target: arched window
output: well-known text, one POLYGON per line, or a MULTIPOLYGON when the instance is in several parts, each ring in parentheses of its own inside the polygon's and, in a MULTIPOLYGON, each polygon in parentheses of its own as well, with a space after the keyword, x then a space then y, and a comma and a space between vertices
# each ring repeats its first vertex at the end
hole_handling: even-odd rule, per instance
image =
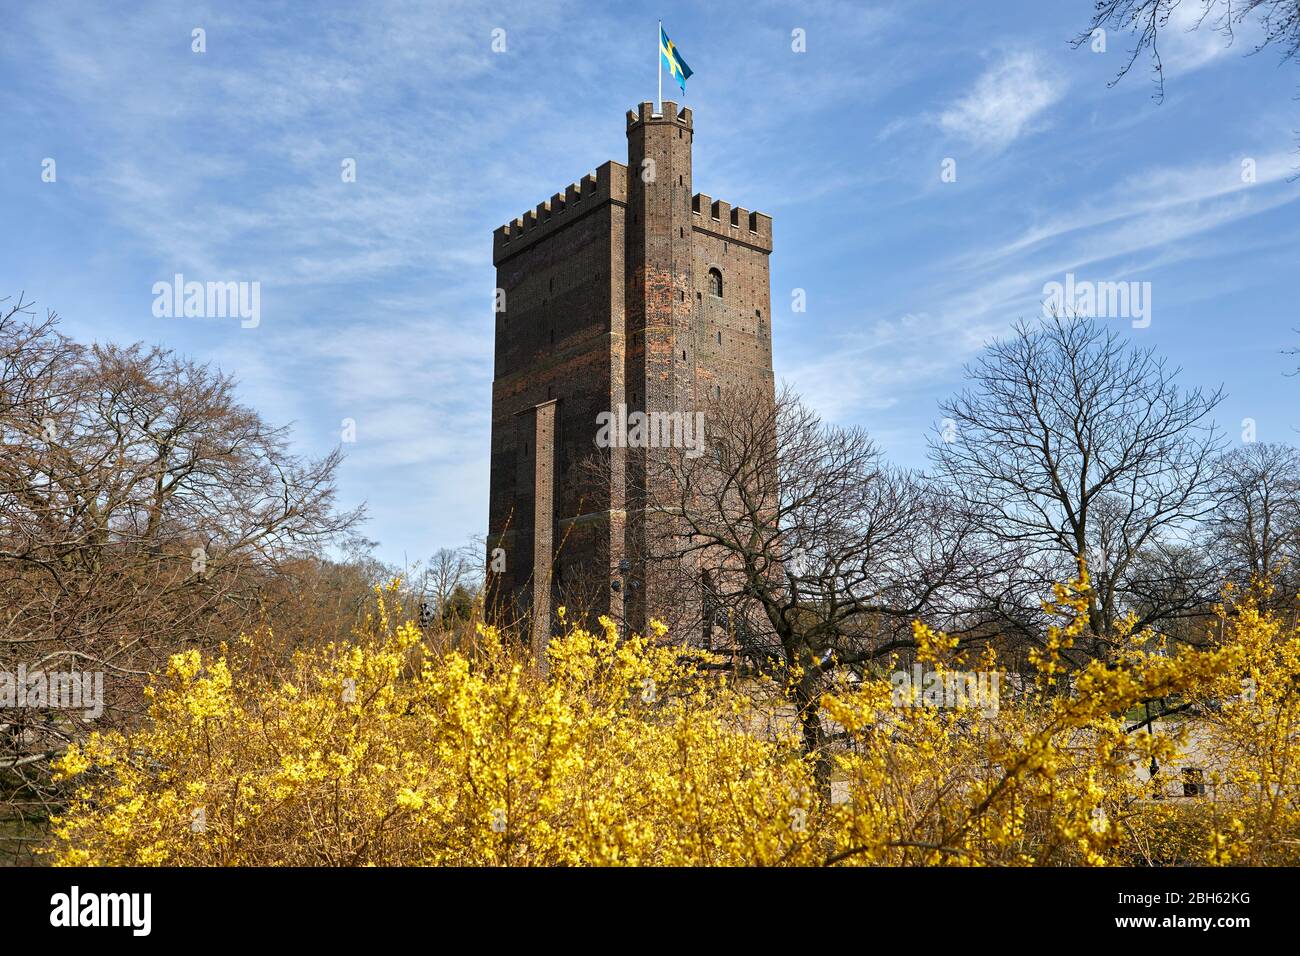
POLYGON ((722 275, 719 269, 712 267, 709 271, 709 286, 711 294, 717 297, 721 298, 723 294, 723 282, 722 275))

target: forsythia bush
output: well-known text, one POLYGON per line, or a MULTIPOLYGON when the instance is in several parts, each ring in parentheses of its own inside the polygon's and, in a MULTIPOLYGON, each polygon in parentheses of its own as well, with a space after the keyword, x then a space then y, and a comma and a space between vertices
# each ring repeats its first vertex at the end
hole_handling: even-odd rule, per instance
MULTIPOLYGON (((610 621, 598 634, 574 627, 553 642, 545 678, 509 651, 490 628, 472 653, 430 651, 414 624, 390 622, 384 602, 355 641, 299 654, 288 673, 266 678, 239 660, 255 641, 210 661, 193 652, 177 655, 151 691, 151 722, 136 734, 96 736, 67 752, 58 769, 77 789, 56 826, 55 861, 70 865, 596 865, 875 864, 979 865, 1300 862, 1299 739, 1300 636, 1246 600, 1221 609, 1218 633, 1208 648, 1172 650, 1148 634, 1120 634, 1118 654, 1063 679, 1061 656, 1085 626, 1088 582, 1083 568, 1079 580, 1058 588, 1049 608, 1060 616, 1027 679, 1006 688, 995 715, 971 707, 900 706, 888 680, 844 681, 822 700, 833 743, 831 780, 819 779, 814 758, 800 751, 796 722, 771 718, 776 686, 740 685, 683 657, 662 632, 622 640, 610 621), (1211 795, 1203 799, 1158 799, 1136 768, 1161 764, 1163 779, 1194 758, 1211 795), (1180 711, 1148 730, 1124 716, 1148 700, 1180 711)), ((996 671, 995 655, 957 655, 954 642, 917 623, 918 660, 931 672, 996 671)))
POLYGON ((745 730, 750 704, 724 680, 703 677, 671 649, 637 637, 621 642, 611 622, 597 635, 577 628, 552 644, 547 681, 509 653, 489 628, 473 659, 460 653, 422 655, 422 634, 410 621, 392 627, 381 596, 379 617, 356 643, 299 656, 288 680, 242 681, 225 660, 203 661, 196 651, 176 656, 152 695, 151 728, 131 737, 99 736, 62 758, 61 773, 85 779, 69 812, 57 822, 59 862, 67 864, 363 865, 368 864, 683 864, 807 862, 814 848, 790 824, 789 809, 812 800, 811 776, 792 739, 763 739, 745 730))

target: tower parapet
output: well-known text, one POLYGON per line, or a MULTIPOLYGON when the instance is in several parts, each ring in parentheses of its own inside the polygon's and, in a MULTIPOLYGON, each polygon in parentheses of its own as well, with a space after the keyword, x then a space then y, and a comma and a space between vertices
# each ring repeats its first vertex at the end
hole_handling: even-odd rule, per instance
POLYGON ((499 265, 507 259, 609 201, 625 203, 627 196, 627 167, 615 161, 608 161, 578 181, 569 185, 563 193, 557 193, 520 217, 497 228, 493 234, 493 265, 499 265))
POLYGON ((692 110, 688 107, 683 107, 679 109, 678 104, 672 101, 663 101, 661 105, 663 110, 659 113, 654 112, 654 102, 645 101, 640 103, 636 111, 628 110, 626 114, 627 128, 629 132, 639 125, 646 123, 669 123, 676 124, 687 130, 692 130, 692 110))
POLYGON ((724 200, 714 200, 706 194, 698 193, 692 197, 692 225, 694 229, 714 234, 728 240, 743 243, 766 252, 772 252, 772 216, 756 211, 751 211, 739 206, 734 207, 724 200))

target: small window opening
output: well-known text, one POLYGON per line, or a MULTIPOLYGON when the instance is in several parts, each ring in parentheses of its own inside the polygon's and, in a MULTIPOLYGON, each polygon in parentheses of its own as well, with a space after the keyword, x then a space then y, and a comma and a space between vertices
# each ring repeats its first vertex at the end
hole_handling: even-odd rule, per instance
POLYGON ((721 298, 723 294, 723 280, 721 272, 716 268, 709 269, 709 288, 712 296, 721 298))

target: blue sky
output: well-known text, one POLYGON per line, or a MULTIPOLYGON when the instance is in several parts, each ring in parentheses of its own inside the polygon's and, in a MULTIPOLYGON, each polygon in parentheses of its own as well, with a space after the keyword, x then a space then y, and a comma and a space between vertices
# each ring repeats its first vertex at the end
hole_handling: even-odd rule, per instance
POLYGON ((1163 42, 1167 96, 1156 104, 1145 60, 1112 88, 1130 41, 1112 33, 1105 54, 1068 45, 1087 22, 1091 0, 863 3, 606 5, 543 1, 514 4, 183 2, 0 4, 0 214, 0 296, 24 291, 80 339, 159 342, 238 376, 242 398, 275 423, 292 422, 300 451, 317 455, 339 444, 343 419, 357 422, 341 475, 341 505, 367 501, 382 558, 411 561, 486 530, 492 349, 491 231, 611 158, 626 161, 624 110, 655 94, 657 16, 694 70, 685 101, 695 112, 695 189, 774 216, 772 287, 776 371, 834 422, 863 424, 898 463, 921 466, 939 401, 961 385, 963 365, 1018 318, 1040 314, 1043 285, 1073 272, 1081 280, 1151 282, 1151 326, 1109 321, 1184 368, 1183 382, 1227 388, 1219 420, 1234 439, 1249 416, 1262 440, 1294 440, 1300 423, 1300 385, 1281 349, 1297 344, 1300 182, 1295 182, 1298 71, 1269 50, 1250 57, 1251 33, 1186 32, 1182 13, 1163 42), (154 317, 152 285, 179 274, 202 281, 260 281, 261 322, 154 317), (807 312, 791 312, 792 290, 806 290, 807 312), (191 52, 194 28, 206 30, 206 53, 191 52), (356 183, 342 182, 341 162, 356 159, 356 183), (943 160, 956 160, 956 182, 941 181, 943 160), (806 53, 792 51, 792 30, 806 31, 806 53), (1241 182, 1244 159, 1255 161, 1256 182, 1241 182), (44 159, 56 160, 56 181, 42 182, 44 159), (496 29, 504 30, 505 52, 492 51, 496 29))

